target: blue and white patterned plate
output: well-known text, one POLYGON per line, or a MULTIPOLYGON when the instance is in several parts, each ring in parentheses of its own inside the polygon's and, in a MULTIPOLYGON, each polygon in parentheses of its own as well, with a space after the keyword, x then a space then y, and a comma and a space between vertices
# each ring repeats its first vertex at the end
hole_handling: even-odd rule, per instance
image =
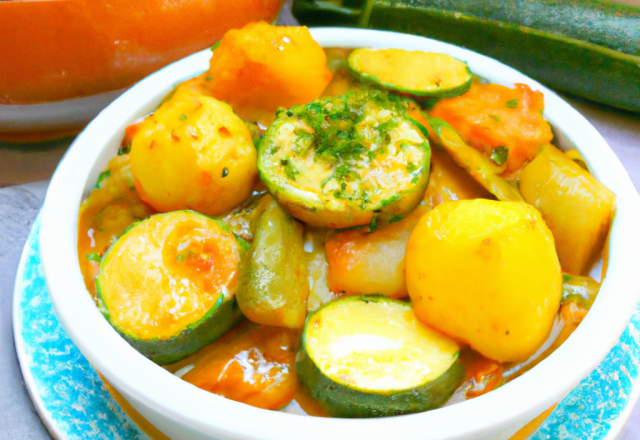
MULTIPOLYGON (((15 343, 23 375, 38 412, 53 436, 61 440, 74 439, 149 439, 115 402, 97 373, 69 338, 58 321, 47 290, 39 252, 40 217, 34 224, 21 257, 14 290, 13 309, 15 343)), ((634 313, 628 326, 617 343, 600 365, 569 394, 561 402, 540 428, 530 436, 530 440, 614 440, 620 432, 640 394, 640 386, 635 386, 640 372, 640 306, 634 313)))

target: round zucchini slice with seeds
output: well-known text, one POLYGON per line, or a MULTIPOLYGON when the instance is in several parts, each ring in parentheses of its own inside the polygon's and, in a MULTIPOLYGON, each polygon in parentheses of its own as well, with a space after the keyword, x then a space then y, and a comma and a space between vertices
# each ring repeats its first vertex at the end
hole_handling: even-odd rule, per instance
POLYGON ((301 385, 322 407, 330 416, 355 418, 378 417, 420 412, 436 408, 444 404, 464 379, 464 368, 458 359, 459 347, 455 341, 429 328, 417 320, 409 303, 378 296, 362 296, 348 298, 328 303, 309 316, 306 323, 301 346, 296 362, 296 372, 301 385))
POLYGON ((440 98, 451 98, 462 94, 468 90, 472 83, 472 75, 468 68, 467 64, 448 55, 439 53, 416 51, 410 51, 399 49, 355 49, 348 58, 349 69, 360 79, 374 83, 384 88, 417 96, 440 98))
POLYGON ((243 318, 234 297, 242 248, 231 232, 218 221, 191 211, 178 211, 152 216, 132 226, 113 244, 102 260, 96 283, 102 313, 116 330, 137 350, 158 364, 167 364, 175 362, 208 344, 226 332, 243 318))
POLYGON ((339 228, 382 223, 394 217, 408 214, 420 201, 428 182, 430 151, 429 144, 419 124, 407 117, 407 103, 403 98, 377 90, 361 90, 336 97, 319 99, 310 104, 293 107, 289 110, 280 110, 274 123, 270 126, 260 144, 258 154, 258 168, 261 178, 279 204, 297 218, 310 225, 339 228))

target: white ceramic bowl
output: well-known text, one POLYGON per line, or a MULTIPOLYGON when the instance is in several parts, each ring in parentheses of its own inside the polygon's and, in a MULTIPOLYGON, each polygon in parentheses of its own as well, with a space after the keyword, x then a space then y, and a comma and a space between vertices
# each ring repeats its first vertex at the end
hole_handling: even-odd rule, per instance
POLYGON ((380 419, 324 419, 263 410, 225 399, 192 386, 142 356, 120 337, 101 315, 85 288, 78 264, 76 235, 79 205, 95 183, 97 176, 115 154, 128 124, 153 110, 174 85, 207 69, 210 51, 197 53, 167 67, 143 80, 124 94, 98 115, 78 137, 59 166, 51 182, 44 207, 41 235, 41 251, 47 282, 60 322, 85 356, 138 411, 164 433, 175 439, 200 438, 298 440, 327 439, 364 439, 373 440, 404 439, 506 439, 542 412, 559 401, 604 358, 623 330, 640 296, 640 200, 624 168, 599 133, 572 107, 547 88, 495 60, 455 46, 420 37, 388 32, 335 28, 312 29, 313 37, 323 46, 397 48, 442 52, 466 61, 473 72, 496 83, 511 86, 515 83, 525 83, 545 94, 545 117, 579 149, 596 177, 617 195, 617 211, 610 238, 610 258, 607 276, 592 310, 574 334, 554 353, 525 375, 492 392, 472 400, 424 413, 380 419))

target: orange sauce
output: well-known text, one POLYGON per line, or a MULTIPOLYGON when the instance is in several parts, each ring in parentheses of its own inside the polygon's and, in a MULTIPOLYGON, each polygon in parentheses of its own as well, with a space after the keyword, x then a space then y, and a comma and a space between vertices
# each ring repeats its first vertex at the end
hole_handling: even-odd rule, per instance
POLYGON ((291 402, 298 391, 298 385, 295 373, 295 356, 298 349, 301 331, 278 327, 263 326, 246 321, 238 327, 203 349, 177 364, 167 367, 168 370, 178 374, 186 381, 198 387, 227 398, 261 408, 275 410, 281 409, 291 402))
POLYGON ((109 174, 81 205, 78 224, 78 253, 79 263, 88 291, 96 298, 95 278, 99 271, 99 260, 111 245, 122 233, 126 229, 135 222, 156 212, 141 201, 133 187, 133 179, 130 174, 128 155, 116 157, 110 161, 105 173, 109 174))

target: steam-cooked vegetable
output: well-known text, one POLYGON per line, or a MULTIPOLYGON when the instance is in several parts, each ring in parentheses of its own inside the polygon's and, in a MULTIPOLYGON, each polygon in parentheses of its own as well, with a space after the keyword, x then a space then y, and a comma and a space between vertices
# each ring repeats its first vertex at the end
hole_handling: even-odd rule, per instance
POLYGON ((225 224, 235 234, 247 242, 252 242, 257 227, 258 221, 263 212, 273 199, 268 194, 265 190, 254 194, 248 198, 238 206, 231 211, 217 218, 225 224))
POLYGON ((531 90, 528 85, 518 84, 513 89, 495 84, 480 84, 474 83, 468 92, 455 98, 440 101, 430 112, 432 116, 442 119, 457 131, 465 142, 479 151, 499 166, 506 162, 505 174, 509 175, 516 171, 535 156, 542 146, 550 142, 553 137, 550 126, 543 117, 544 99, 541 92, 531 90))
POLYGON ((418 96, 444 98, 449 98, 457 96, 467 91, 472 83, 472 75, 465 63, 445 54, 419 51, 410 51, 399 49, 372 49, 365 48, 354 50, 348 58, 349 67, 354 74, 364 80, 369 81, 384 88, 418 96))
POLYGON ((548 336, 559 308, 562 291, 562 276, 551 233, 537 210, 529 204, 518 202, 502 202, 478 199, 469 201, 446 202, 436 207, 422 218, 414 230, 407 245, 406 262, 407 287, 417 316, 424 323, 470 345, 475 350, 487 357, 500 361, 524 361, 540 347, 548 336))
POLYGON ((483 187, 455 162, 448 153, 438 148, 434 148, 432 152, 431 169, 429 183, 424 198, 425 203, 432 208, 446 201, 452 201, 480 198, 493 199, 492 194, 483 187))
POLYGON ((459 166, 463 168, 481 185, 500 200, 505 201, 521 201, 522 197, 516 188, 508 181, 499 175, 506 168, 499 166, 491 161, 480 152, 466 144, 458 133, 454 130, 445 122, 433 117, 428 118, 432 130, 430 132, 436 143, 444 148, 459 166))
POLYGON ((290 27, 272 26, 264 22, 248 24, 241 29, 228 31, 212 54, 209 73, 212 78, 209 87, 213 96, 231 105, 236 113, 244 119, 266 123, 272 122, 278 108, 307 103, 319 97, 331 79, 331 73, 328 69, 326 55, 318 43, 314 41, 306 27, 290 27))
POLYGON ((295 358, 300 338, 300 331, 259 325, 246 321, 221 338, 178 364, 168 367, 186 381, 200 388, 227 398, 260 408, 275 410, 281 409, 291 401, 298 387, 294 369, 295 358))
POLYGON ((407 292, 405 280, 405 248, 412 230, 417 223, 421 215, 427 210, 423 207, 419 207, 406 218, 380 228, 371 233, 361 230, 355 230, 338 233, 331 237, 326 243, 326 247, 329 265, 328 279, 332 291, 352 295, 379 294, 392 298, 401 298, 407 296, 407 292))
POLYGON ((419 322, 414 315, 410 304, 378 296, 361 296, 334 301, 320 308, 309 317, 305 326, 301 348, 296 361, 296 372, 299 380, 307 392, 316 399, 327 413, 335 417, 378 417, 414 413, 436 408, 444 404, 465 377, 462 366, 458 361, 459 347, 456 342, 419 322))
POLYGON ((110 249, 102 260, 96 284, 102 312, 109 322, 133 347, 155 362, 162 364, 175 362, 213 341, 235 325, 242 317, 235 299, 241 248, 232 233, 215 220, 191 211, 181 211, 155 215, 131 227, 110 249))
POLYGON ((307 308, 306 304, 309 291, 304 251, 303 226, 272 200, 258 221, 254 240, 241 266, 241 276, 237 296, 238 303, 244 315, 252 321, 267 325, 300 328, 304 325, 307 308))
POLYGON ((100 260, 107 250, 127 228, 137 221, 141 220, 156 212, 141 201, 134 187, 134 180, 130 171, 130 161, 128 155, 119 155, 110 160, 105 170, 100 174, 96 187, 82 204, 80 208, 78 224, 78 246, 79 262, 86 286, 89 291, 96 300, 95 279, 99 272, 100 260))
POLYGON ((600 257, 609 229, 613 211, 615 207, 615 195, 584 169, 551 144, 547 146, 520 172, 519 183, 520 191, 525 200, 538 208, 554 236, 557 251, 563 270, 580 275, 587 275, 600 257))
POLYGON ((419 203, 428 180, 430 151, 428 142, 420 129, 406 117, 406 105, 401 98, 382 91, 359 91, 334 98, 322 98, 310 104, 280 111, 276 120, 269 128, 259 147, 258 166, 261 177, 276 200, 295 217, 311 225, 341 228, 387 221, 395 216, 407 214, 419 203))
POLYGON ((131 166, 137 190, 141 198, 159 211, 164 212, 185 209, 191 209, 207 215, 216 215, 227 211, 238 205, 251 194, 257 179, 256 152, 249 130, 241 119, 235 115, 229 105, 200 93, 191 87, 181 84, 171 98, 143 121, 133 138, 131 149, 131 166))

